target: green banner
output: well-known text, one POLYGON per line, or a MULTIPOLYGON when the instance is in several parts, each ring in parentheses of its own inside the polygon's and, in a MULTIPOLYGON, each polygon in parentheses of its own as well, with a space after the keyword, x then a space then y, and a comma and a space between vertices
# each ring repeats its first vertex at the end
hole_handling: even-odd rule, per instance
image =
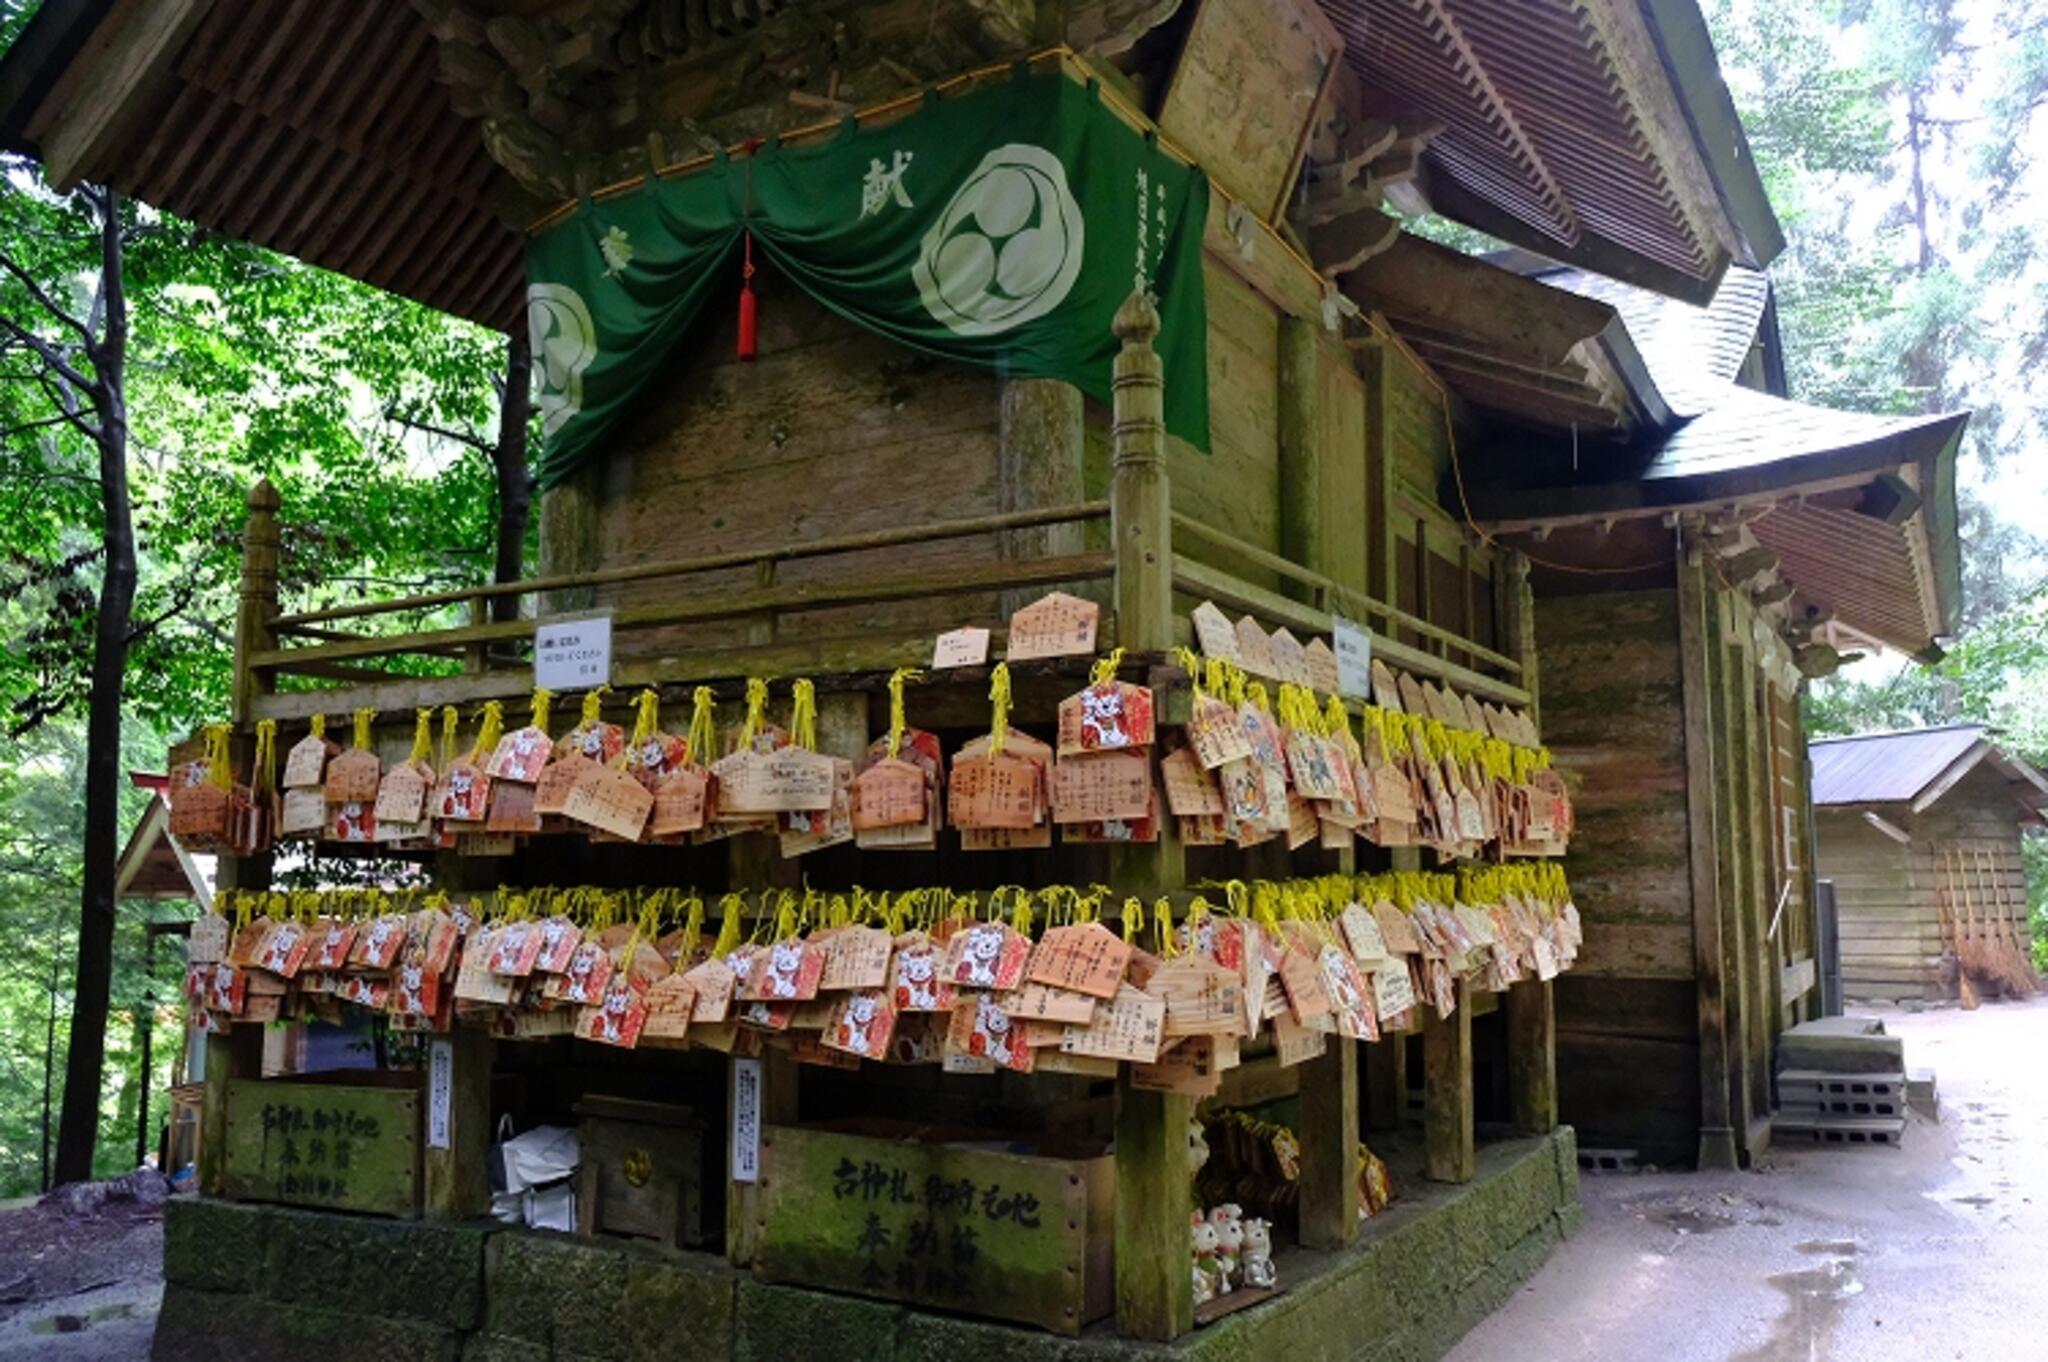
POLYGON ((734 306, 745 239, 751 232, 756 267, 782 271, 833 312, 906 346, 1016 376, 1062 378, 1104 402, 1110 398, 1115 312, 1136 286, 1148 288, 1159 303, 1167 430, 1200 449, 1208 449, 1205 315, 1201 253, 1208 198, 1206 178, 1163 152, 1104 105, 1093 88, 1051 71, 1017 76, 956 98, 928 97, 923 108, 879 127, 848 126, 821 143, 790 147, 775 143, 615 198, 584 202, 569 219, 537 235, 529 245, 529 316, 545 444, 537 469, 541 487, 553 486, 601 448, 635 410, 643 387, 664 376, 711 306, 734 306))

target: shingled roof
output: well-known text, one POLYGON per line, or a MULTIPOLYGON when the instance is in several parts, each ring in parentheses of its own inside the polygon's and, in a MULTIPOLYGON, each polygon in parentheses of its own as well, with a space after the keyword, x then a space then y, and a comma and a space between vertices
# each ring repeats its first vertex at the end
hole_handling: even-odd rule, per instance
POLYGON ((1992 741, 1984 724, 1960 724, 1811 741, 1812 799, 1816 807, 1912 803, 1915 813, 1934 804, 1976 765, 1988 761, 2005 776, 2022 806, 2033 811, 2048 806, 2048 778, 2027 762, 2010 755, 1992 741))

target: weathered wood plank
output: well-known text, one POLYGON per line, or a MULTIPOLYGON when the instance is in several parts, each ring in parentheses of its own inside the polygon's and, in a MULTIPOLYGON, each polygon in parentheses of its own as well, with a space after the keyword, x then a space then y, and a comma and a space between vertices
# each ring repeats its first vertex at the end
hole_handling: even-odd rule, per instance
POLYGON ((429 1070, 429 1128, 423 1141, 424 1187, 424 1212, 429 1219, 465 1220, 483 1216, 490 1208, 489 1160, 492 1139, 490 1097, 495 1040, 480 1026, 458 1024, 450 1034, 429 1039, 430 1051, 447 1047, 450 1080, 447 1113, 447 1144, 437 1148, 432 1139, 432 1070, 440 1061, 430 1052, 429 1070))
POLYGON ((1433 1008, 1423 1007, 1425 1176, 1433 1181, 1459 1183, 1471 1181, 1476 1172, 1471 1025, 1468 983, 1462 979, 1458 982, 1458 1006, 1450 1018, 1440 1018, 1433 1008))
POLYGON ((1359 1042, 1332 1036, 1323 1055, 1301 1064, 1299 1133, 1301 1148, 1300 1179, 1300 1240, 1304 1247, 1337 1248, 1349 1244, 1356 1236, 1359 1218, 1357 1151, 1359 1129, 1359 1042))
POLYGON ((1132 1088, 1128 1068, 1120 1070, 1117 1091, 1115 1264, 1117 1329, 1127 1337, 1158 1342, 1169 1341, 1193 1328, 1193 1298, 1187 1238, 1192 1195, 1187 1163, 1187 1131, 1194 1104, 1188 1097, 1132 1088))
POLYGON ((1555 1044, 1556 1030, 1552 982, 1530 979, 1512 985, 1505 996, 1509 1090, 1512 1120, 1517 1130, 1527 1134, 1546 1134, 1558 1124, 1558 1097, 1555 1044))
POLYGON ((1738 1160, 1731 1095, 1727 997, 1720 898, 1722 830, 1719 825, 1714 734, 1715 694, 1708 650, 1718 646, 1718 618, 1712 614, 1705 568, 1696 546, 1686 545, 1679 552, 1676 595, 1689 830, 1697 1008, 1698 1109, 1697 1162, 1700 1169, 1735 1168, 1738 1160))

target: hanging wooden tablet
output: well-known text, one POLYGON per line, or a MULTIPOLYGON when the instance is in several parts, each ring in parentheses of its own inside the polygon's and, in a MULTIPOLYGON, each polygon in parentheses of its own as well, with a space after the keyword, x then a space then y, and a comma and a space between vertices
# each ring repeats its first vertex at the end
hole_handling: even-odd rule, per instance
POLYGON ((1381 708, 1395 713, 1404 712, 1400 688, 1394 672, 1382 661, 1374 660, 1370 667, 1371 681, 1374 703, 1381 708))
POLYGON ((425 815, 425 801, 434 781, 433 770, 422 762, 408 761, 394 764, 381 778, 373 808, 375 819, 379 825, 392 824, 410 825, 420 823, 425 815))
POLYGON ((947 942, 942 974, 944 980, 957 986, 1006 991, 1015 988, 1023 977, 1031 949, 1030 941, 1007 924, 998 922, 981 922, 954 933, 947 942))
POLYGON ((1182 817, 1201 815, 1221 816, 1225 809, 1223 796, 1216 781, 1197 758, 1192 748, 1182 747, 1167 754, 1161 761, 1161 775, 1165 790, 1167 808, 1172 814, 1182 817))
POLYGON ((1242 666, 1235 626, 1223 612, 1211 602, 1205 601, 1191 613, 1191 623, 1198 648, 1205 658, 1242 666))
POLYGON ((327 804, 329 819, 323 834, 329 840, 342 843, 366 844, 378 840, 373 802, 348 801, 327 804))
POLYGON ((990 630, 986 628, 967 626, 937 635, 935 642, 931 666, 934 671, 981 666, 987 661, 990 639, 990 630))
POLYGON ((673 974, 653 984, 645 994, 646 1013, 640 1032, 639 1043, 656 1048, 681 1048, 685 1046, 695 1004, 695 992, 684 976, 673 974))
POLYGON ((1236 622, 1234 629, 1237 645, 1237 665, 1245 672, 1255 677, 1269 679, 1278 679, 1269 636, 1261 626, 1249 615, 1244 615, 1236 622))
POLYGON ((1146 984, 1147 992, 1165 1001, 1162 1036, 1169 1039, 1189 1035, 1225 1032, 1235 1035, 1241 1032, 1245 1022, 1242 975, 1236 970, 1227 968, 1202 954, 1187 954, 1168 959, 1146 984))
POLYGON ((226 957, 232 934, 231 926, 224 915, 207 909, 194 922, 187 943, 187 961, 192 964, 214 963, 226 957))
POLYGON ((382 766, 374 751, 358 748, 351 748, 334 756, 326 765, 323 782, 325 798, 330 803, 358 803, 373 805, 378 795, 382 774, 382 766))
POLYGON ((1429 705, 1421 683, 1409 673, 1401 672, 1395 678, 1401 700, 1401 707, 1406 713, 1427 717, 1438 717, 1429 705))
POLYGON ((238 968, 224 961, 209 967, 205 990, 205 1007, 210 1011, 232 1015, 239 1014, 243 1009, 247 994, 247 976, 238 968))
POLYGON ((1122 981, 1134 947, 1099 922, 1057 926, 1046 931, 1031 952, 1025 978, 1037 983, 1101 998, 1112 998, 1122 981))
POLYGON ((488 816, 490 783, 488 776, 470 760, 463 758, 452 763, 443 774, 441 784, 436 793, 434 816, 448 822, 482 824, 488 816))
POLYGON ((1143 818, 1151 811, 1153 789, 1148 755, 1143 752, 1099 752, 1060 758, 1053 768, 1051 798, 1053 820, 1059 824, 1143 818))
POLYGON ((586 772, 576 784, 564 806, 564 816, 573 821, 629 841, 638 840, 652 812, 654 797, 622 767, 601 764, 586 772))
POLYGON ((544 767, 535 790, 535 812, 545 817, 563 815, 569 797, 576 785, 597 763, 579 752, 573 751, 544 767))
POLYGON ((1317 816, 1315 806, 1294 791, 1288 791, 1287 802, 1289 824, 1287 832, 1287 841, 1290 852, 1319 839, 1320 835, 1320 822, 1317 816))
POLYGON ((1291 1067, 1324 1054, 1327 1048, 1327 1032, 1311 1028, 1297 1021, 1290 1012, 1284 1011, 1274 1019, 1274 1042, 1277 1061, 1282 1068, 1291 1067))
POLYGON ((1059 1047, 1062 1053, 1084 1055, 1136 1063, 1152 1063, 1157 1061, 1163 1041, 1163 1028, 1166 1005, 1164 1001, 1125 983, 1113 998, 1099 1005, 1094 1020, 1085 1026, 1067 1026, 1059 1047))
POLYGON ((541 726, 529 725, 503 735, 485 764, 485 772, 494 779, 531 784, 536 783, 553 753, 554 743, 541 726))
POLYGON ((895 939, 890 982, 894 1006, 899 1013, 929 1013, 950 1012, 954 1003, 954 987, 944 978, 944 949, 922 932, 907 932, 895 939))
POLYGON ((1304 658, 1308 679, 1307 683, 1315 692, 1325 695, 1336 695, 1340 693, 1341 683, 1336 657, 1329 644, 1319 636, 1307 642, 1304 648, 1304 658))
MULTIPOLYGON (((1034 1024, 1045 1023, 1060 1027, 1068 1024, 1085 1025, 1093 1020, 1098 1001, 1098 997, 1045 984, 1026 981, 1017 988, 1000 994, 999 1003, 1012 1018, 1034 1024)), ((1048 1043, 1056 1044, 1059 1037, 1057 1029, 1048 1043)))
POLYGON ((577 1035, 586 1040, 627 1049, 636 1048, 647 1017, 647 1007, 644 990, 635 987, 627 971, 615 971, 607 985, 598 1005, 585 1008, 579 1019, 577 1035))
POLYGON ((1307 799, 1348 803, 1344 781, 1338 775, 1339 752, 1330 741, 1304 728, 1296 728, 1288 732, 1285 749, 1291 780, 1298 793, 1307 799))
POLYGON ((695 997, 692 1014, 692 1024, 700 1025, 724 1023, 727 1019, 734 999, 736 980, 732 970, 722 961, 714 958, 700 962, 686 971, 683 977, 693 990, 695 997))
MULTIPOLYGON (((900 741, 897 759, 915 768, 922 777, 924 814, 920 820, 908 823, 886 824, 864 829, 856 826, 856 843, 863 849, 888 850, 909 850, 932 849, 937 846, 937 832, 944 819, 944 807, 939 793, 942 761, 938 739, 926 731, 906 727, 900 741)), ((866 757, 868 768, 889 760, 886 735, 870 745, 866 757)))
POLYGON ((1005 652, 1008 661, 1087 654, 1095 650, 1100 608, 1096 602, 1059 592, 1053 592, 1015 612, 1011 618, 1005 652))
POLYGON ((619 725, 587 717, 554 743, 553 759, 559 761, 573 754, 601 763, 610 763, 624 750, 626 734, 619 725))
POLYGON ((705 769, 691 764, 673 769, 654 790, 648 836, 658 839, 701 830, 705 826, 709 777, 705 769))
POLYGON ((827 809, 816 811, 792 811, 780 815, 779 836, 781 854, 788 859, 853 840, 852 809, 853 763, 845 759, 826 757, 831 767, 833 782, 831 801, 827 809))
POLYGON ((543 947, 542 924, 536 921, 522 920, 509 923, 496 933, 487 967, 495 974, 525 978, 534 971, 543 947))
POLYGON ((1287 774, 1283 732, 1273 716, 1249 700, 1239 707, 1239 722, 1245 733, 1250 747, 1250 761, 1263 783, 1266 807, 1265 828, 1275 832, 1286 832, 1290 825, 1286 804, 1287 774))
POLYGON ((822 969, 818 985, 820 991, 837 991, 884 988, 889 982, 893 939, 887 930, 855 924, 836 931, 817 945, 822 957, 822 969))
POLYGON ((810 1000, 817 995, 824 964, 821 953, 799 938, 791 937, 774 943, 757 958, 739 995, 743 1001, 797 1002, 810 1000))
POLYGON ((657 790, 671 774, 683 767, 690 754, 689 744, 682 738, 657 730, 633 744, 628 755, 628 770, 640 783, 651 791, 657 790))
POLYGON ((1097 819, 1061 825, 1064 838, 1070 843, 1149 844, 1157 841, 1159 834, 1159 807, 1157 790, 1148 790, 1146 810, 1142 817, 1097 819))
POLYGON ((856 775, 853 785, 852 822, 856 832, 922 823, 926 817, 926 774, 916 766, 904 760, 885 757, 856 775))
POLYGON ((278 833, 281 839, 312 836, 322 833, 326 827, 327 806, 320 788, 313 786, 285 790, 283 795, 278 833))
POLYGON ((286 979, 294 978, 299 972, 311 945, 311 934, 305 924, 290 919, 277 923, 265 938, 255 964, 259 968, 286 979))
POLYGON ((1153 692, 1148 687, 1112 680, 1091 685, 1062 701, 1058 711, 1058 756, 1064 757, 1078 753, 1148 747, 1154 742, 1153 692))
POLYGON ((836 1000, 820 1041, 825 1046, 862 1059, 881 1060, 888 1054, 897 1021, 897 1014, 887 991, 877 988, 857 991, 836 1000))
POLYGON ((325 737, 321 731, 311 732, 291 748, 287 755, 282 782, 284 789, 313 788, 323 787, 328 760, 341 749, 325 737))
POLYGON ((1036 1054, 1024 1041, 1021 1031, 991 993, 984 992, 961 998, 953 1009, 945 1044, 949 1051, 1017 1072, 1031 1072, 1036 1054))
POLYGON ((1184 816, 1177 819, 1180 840, 1184 846, 1226 846, 1232 841, 1225 815, 1220 814, 1184 816))
POLYGON ((1228 762, 1250 757, 1250 744, 1234 707, 1204 690, 1193 695, 1189 723, 1186 730, 1190 744, 1204 767, 1212 770, 1228 762))
POLYGON ((1174 1093, 1199 1100, 1220 1092, 1223 1071, 1217 1062, 1216 1038, 1202 1033, 1173 1042, 1153 1064, 1133 1064, 1129 1082, 1134 1090, 1174 1093))
POLYGON ((1042 772, 1038 764, 1005 751, 995 756, 955 756, 948 785, 948 818, 958 828, 1032 828, 1038 824, 1045 796, 1041 788, 1042 772))
POLYGON ((1272 661, 1273 674, 1280 682, 1307 687, 1313 684, 1303 644, 1288 629, 1280 628, 1269 637, 1269 654, 1272 661))
POLYGON ((767 754, 747 749, 722 759, 712 767, 716 780, 719 818, 767 815, 796 810, 830 810, 836 773, 831 758, 798 747, 785 747, 767 754))

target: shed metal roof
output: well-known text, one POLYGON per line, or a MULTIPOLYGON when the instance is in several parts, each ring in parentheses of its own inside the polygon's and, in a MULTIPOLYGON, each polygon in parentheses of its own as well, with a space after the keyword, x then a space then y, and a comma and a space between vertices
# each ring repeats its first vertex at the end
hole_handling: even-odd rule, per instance
POLYGON ((1812 797, 1815 807, 1910 803, 1916 813, 1932 805, 1978 764, 1988 762, 2003 776, 2020 807, 2032 814, 2048 808, 2048 777, 2027 762, 2000 749, 1983 724, 1965 723, 1936 727, 1812 741, 1810 748, 1813 766, 1812 797))

